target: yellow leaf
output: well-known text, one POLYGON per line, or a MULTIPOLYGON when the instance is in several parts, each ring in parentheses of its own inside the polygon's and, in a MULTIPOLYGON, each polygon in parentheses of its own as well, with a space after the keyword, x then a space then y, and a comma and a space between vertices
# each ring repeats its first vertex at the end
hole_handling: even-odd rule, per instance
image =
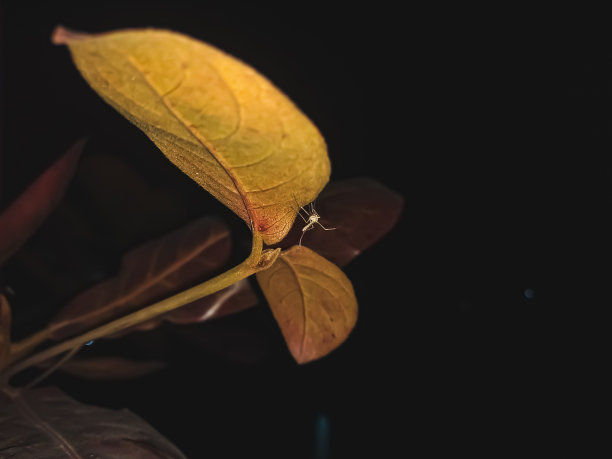
POLYGON ((265 244, 273 244, 284 238, 297 214, 297 203, 304 205, 315 199, 329 179, 330 165, 324 140, 314 124, 274 85, 248 65, 210 45, 171 31, 151 29, 127 30, 95 35, 73 33, 60 27, 53 33, 54 44, 68 44, 75 63, 85 79, 101 97, 142 130, 174 164, 248 223, 251 229, 262 233, 265 244))
POLYGON ((356 323, 357 317, 357 303, 351 282, 337 266, 304 246, 294 246, 280 256, 268 270, 257 272, 257 279, 279 325, 291 353, 298 363, 305 363, 324 356, 340 345, 345 340, 356 323))
POLYGON ((11 313, 10 308, 5 296, 0 294, 0 369, 5 364, 10 354, 10 348, 11 344, 10 340, 11 322, 11 313))

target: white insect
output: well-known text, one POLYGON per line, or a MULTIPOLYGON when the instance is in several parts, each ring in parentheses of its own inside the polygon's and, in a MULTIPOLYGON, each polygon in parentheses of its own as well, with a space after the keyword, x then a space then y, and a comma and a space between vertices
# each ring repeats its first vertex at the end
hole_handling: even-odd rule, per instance
POLYGON ((305 208, 300 206, 300 209, 306 214, 305 218, 299 210, 298 213, 303 220, 306 224, 302 229, 302 234, 299 241, 299 245, 301 246, 301 242, 304 235, 306 231, 313 229, 315 224, 317 224, 326 231, 334 230, 337 228, 326 228, 319 222, 320 216, 315 209, 314 202, 311 202, 309 206, 310 206, 310 211, 306 210, 305 208))

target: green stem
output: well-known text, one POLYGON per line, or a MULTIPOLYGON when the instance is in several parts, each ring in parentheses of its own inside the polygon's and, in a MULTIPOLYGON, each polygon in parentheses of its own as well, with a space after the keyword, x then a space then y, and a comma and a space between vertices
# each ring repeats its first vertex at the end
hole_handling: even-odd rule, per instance
MULTIPOLYGON (((14 375, 29 367, 33 366, 90 341, 120 332, 125 329, 146 321, 221 290, 251 275, 272 265, 280 252, 280 249, 262 251, 263 242, 261 234, 256 231, 253 234, 253 244, 251 253, 247 259, 237 266, 203 283, 171 297, 120 318, 76 337, 67 340, 31 356, 9 368, 5 375, 4 379, 5 383, 14 375)), ((19 347, 26 348, 25 344, 18 343, 19 347)))
POLYGON ((13 362, 22 358, 49 338, 51 333, 51 328, 45 328, 20 341, 11 344, 10 353, 11 351, 10 361, 13 362))

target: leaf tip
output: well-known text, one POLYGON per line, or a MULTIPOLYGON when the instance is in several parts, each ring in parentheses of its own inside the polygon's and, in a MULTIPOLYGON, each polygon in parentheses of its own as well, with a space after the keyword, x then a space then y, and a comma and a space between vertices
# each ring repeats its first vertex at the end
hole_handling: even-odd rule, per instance
POLYGON ((65 181, 65 186, 67 186, 68 182, 72 177, 85 146, 88 140, 88 137, 82 137, 71 145, 68 149, 52 167, 51 171, 64 169, 65 181))
POLYGON ((71 147, 69 149, 67 153, 68 155, 78 157, 80 156, 86 144, 89 140, 89 137, 82 137, 73 143, 71 147))
POLYGON ((84 38, 88 35, 83 33, 74 31, 66 28, 58 24, 53 31, 51 37, 51 42, 56 45, 64 45, 70 42, 75 40, 79 40, 84 38))

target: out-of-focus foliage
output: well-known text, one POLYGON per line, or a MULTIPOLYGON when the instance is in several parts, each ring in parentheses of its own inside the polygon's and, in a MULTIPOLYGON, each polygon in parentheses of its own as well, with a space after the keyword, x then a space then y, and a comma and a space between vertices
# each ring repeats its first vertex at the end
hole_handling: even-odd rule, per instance
POLYGON ((8 457, 39 457, 43 458, 76 457, 127 457, 137 459, 184 459, 184 455, 153 428, 136 415, 126 410, 109 410, 82 404, 68 397, 56 388, 49 388, 24 391, 5 388, 0 391, 0 453, 8 457))
POLYGON ((0 264, 6 261, 34 232, 53 210, 62 197, 69 182, 73 175, 78 161, 86 140, 81 140, 76 143, 24 191, 5 211, 0 214, 0 264))
POLYGON ((114 277, 87 290, 75 298, 64 307, 51 322, 52 336, 55 340, 79 333, 174 294, 205 280, 225 266, 228 260, 231 243, 228 230, 220 221, 214 218, 201 218, 187 226, 136 248, 124 256, 120 272, 114 277))

